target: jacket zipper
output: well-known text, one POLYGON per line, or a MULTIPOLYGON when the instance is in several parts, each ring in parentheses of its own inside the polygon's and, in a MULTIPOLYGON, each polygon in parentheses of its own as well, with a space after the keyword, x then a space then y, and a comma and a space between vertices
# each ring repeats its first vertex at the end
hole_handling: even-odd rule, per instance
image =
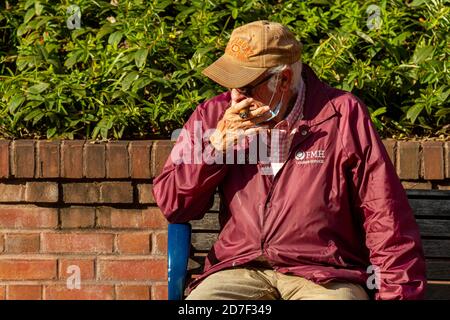
POLYGON ((304 135, 302 140, 301 140, 289 151, 287 159, 274 177, 268 194, 266 198, 262 212, 261 223, 261 232, 260 245, 261 253, 264 254, 265 250, 264 246, 265 242, 264 220, 267 207, 270 202, 271 197, 276 184, 278 181, 283 169, 293 153, 295 148, 303 142, 310 134, 309 127, 306 135, 304 135))

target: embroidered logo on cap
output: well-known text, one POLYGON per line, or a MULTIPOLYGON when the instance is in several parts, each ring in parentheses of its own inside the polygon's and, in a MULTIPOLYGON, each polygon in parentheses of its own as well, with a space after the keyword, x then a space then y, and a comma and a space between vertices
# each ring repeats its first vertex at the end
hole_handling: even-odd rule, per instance
POLYGON ((225 52, 229 55, 234 57, 242 61, 247 61, 249 57, 253 54, 253 51, 245 40, 240 38, 235 38, 231 40, 230 41, 227 46, 225 52))

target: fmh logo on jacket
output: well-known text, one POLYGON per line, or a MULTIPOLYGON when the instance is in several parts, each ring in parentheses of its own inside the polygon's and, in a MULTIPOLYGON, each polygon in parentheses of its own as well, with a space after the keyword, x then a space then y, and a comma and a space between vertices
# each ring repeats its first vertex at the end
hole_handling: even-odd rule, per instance
POLYGON ((308 151, 298 150, 295 155, 295 159, 296 159, 298 164, 305 164, 324 163, 325 157, 325 150, 321 149, 317 149, 319 150, 312 150, 308 151))

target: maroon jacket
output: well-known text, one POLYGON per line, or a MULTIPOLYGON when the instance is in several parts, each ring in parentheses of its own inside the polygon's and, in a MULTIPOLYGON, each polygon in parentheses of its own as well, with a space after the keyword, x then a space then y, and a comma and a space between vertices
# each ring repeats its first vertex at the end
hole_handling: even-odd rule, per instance
MULTIPOLYGON (((271 261, 276 271, 298 275, 318 283, 326 283, 333 280, 357 283, 366 287, 366 281, 375 284, 377 275, 379 285, 375 291, 375 299, 420 299, 424 297, 426 281, 425 262, 418 228, 404 190, 363 103, 350 93, 335 89, 319 81, 312 69, 304 65, 307 88, 303 119, 291 145, 289 158, 275 177, 262 173, 260 164, 175 164, 170 156, 162 172, 154 181, 153 193, 157 203, 170 223, 180 223, 202 218, 211 205, 213 195, 218 187, 222 202, 220 235, 208 255, 203 275, 194 282, 193 287, 207 275, 222 269, 243 264, 263 255, 271 261)), ((198 106, 184 127, 191 134, 190 139, 179 138, 173 152, 183 143, 194 144, 194 121, 201 121, 201 131, 214 128, 229 105, 230 93, 226 92, 198 106)))

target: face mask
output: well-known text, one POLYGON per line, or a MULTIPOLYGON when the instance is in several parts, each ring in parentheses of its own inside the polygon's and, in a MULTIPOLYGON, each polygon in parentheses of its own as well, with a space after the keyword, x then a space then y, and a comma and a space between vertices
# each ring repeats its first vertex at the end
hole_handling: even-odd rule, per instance
MULTIPOLYGON (((283 90, 282 95, 278 103, 273 110, 271 108, 268 112, 271 114, 270 118, 262 122, 267 122, 275 118, 279 113, 281 109, 284 95, 284 91, 283 90)), ((275 95, 276 91, 275 89, 268 105, 270 106, 275 95)), ((278 84, 279 74, 277 74, 277 86, 278 84)))

